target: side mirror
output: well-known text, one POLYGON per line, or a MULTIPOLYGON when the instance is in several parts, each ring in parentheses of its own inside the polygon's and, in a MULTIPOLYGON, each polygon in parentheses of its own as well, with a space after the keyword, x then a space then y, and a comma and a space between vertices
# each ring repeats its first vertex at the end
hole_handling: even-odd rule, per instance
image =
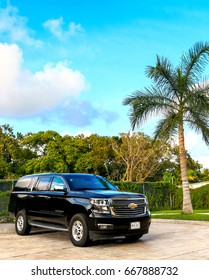
POLYGON ((67 190, 67 187, 66 187, 63 185, 55 185, 53 190, 56 191, 65 192, 66 194, 67 190))

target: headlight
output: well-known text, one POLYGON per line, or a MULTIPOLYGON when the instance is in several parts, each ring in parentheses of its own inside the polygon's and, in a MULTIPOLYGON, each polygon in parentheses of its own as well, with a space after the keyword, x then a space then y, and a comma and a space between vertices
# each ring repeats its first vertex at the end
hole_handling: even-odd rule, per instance
POLYGON ((111 200, 109 199, 91 198, 93 199, 90 199, 90 203, 93 205, 93 209, 92 210, 97 213, 108 213, 108 214, 110 213, 110 209, 109 206, 111 202, 111 200))
POLYGON ((144 200, 145 198, 145 204, 149 205, 148 204, 148 200, 146 196, 145 196, 144 200))
POLYGON ((149 210, 149 206, 147 197, 145 195, 145 202, 147 210, 149 210))

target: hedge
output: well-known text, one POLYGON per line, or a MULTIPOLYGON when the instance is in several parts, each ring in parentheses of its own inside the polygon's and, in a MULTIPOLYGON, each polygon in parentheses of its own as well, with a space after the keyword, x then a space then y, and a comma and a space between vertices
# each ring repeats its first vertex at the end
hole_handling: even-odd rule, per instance
POLYGON ((17 181, 18 180, 0 180, 0 191, 9 191, 9 190, 11 191, 13 189, 14 185, 17 181))
POLYGON ((8 214, 8 207, 9 199, 11 191, 3 191, 5 192, 0 191, 0 216, 7 214, 8 214))
MULTIPOLYGON (((145 194, 148 198, 149 204, 151 210, 157 210, 182 209, 183 197, 182 188, 175 187, 170 184, 163 182, 146 182, 142 183, 124 182, 112 182, 117 186, 118 186, 120 190, 127 191, 137 192, 145 194)), ((191 198, 193 206, 193 209, 209 209, 209 184, 196 189, 191 189, 191 198)))
POLYGON ((133 192, 142 193, 146 195, 148 199, 149 203, 149 206, 151 210, 176 209, 179 209, 179 204, 183 205, 182 204, 182 199, 178 194, 178 189, 172 185, 168 183, 164 182, 146 182, 142 183, 124 182, 113 182, 114 185, 118 186, 119 189, 123 191, 129 191, 133 192))
POLYGON ((206 185, 196 189, 192 189, 191 192, 191 196, 194 210, 195 209, 209 209, 209 184, 207 185, 206 185))

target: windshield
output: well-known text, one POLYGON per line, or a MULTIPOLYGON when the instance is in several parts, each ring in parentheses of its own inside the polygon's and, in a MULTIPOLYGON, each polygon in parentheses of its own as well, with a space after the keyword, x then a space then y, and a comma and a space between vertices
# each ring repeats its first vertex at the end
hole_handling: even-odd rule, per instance
POLYGON ((77 175, 78 174, 74 175, 75 174, 71 175, 67 175, 66 178, 71 190, 78 190, 76 191, 83 190, 118 190, 116 189, 118 188, 113 185, 107 180, 100 176, 83 174, 77 175))

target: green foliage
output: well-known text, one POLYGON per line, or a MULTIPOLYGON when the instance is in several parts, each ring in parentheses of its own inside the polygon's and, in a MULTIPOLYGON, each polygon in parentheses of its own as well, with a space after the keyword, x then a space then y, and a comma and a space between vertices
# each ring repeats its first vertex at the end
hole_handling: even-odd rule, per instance
MULTIPOLYGON (((41 131, 37 133, 28 133, 24 136, 19 133, 14 136, 13 129, 8 125, 0 126, 0 178, 5 179, 16 179, 25 174, 48 172, 79 172, 99 174, 111 180, 119 181, 123 180, 127 181, 142 182, 148 181, 152 182, 164 180, 166 183, 179 184, 180 175, 178 147, 172 147, 163 141, 159 140, 154 146, 151 138, 142 133, 122 133, 118 136, 107 137, 94 134, 88 137, 83 135, 73 136, 68 135, 62 136, 58 133, 54 131, 41 131)), ((190 180, 209 179, 208 171, 206 168, 201 174, 200 170, 201 166, 196 162, 192 160, 187 152, 190 180)))
POLYGON ((204 168, 200 175, 201 177, 199 178, 203 181, 209 181, 209 170, 207 167, 205 170, 204 168))
POLYGON ((0 216, 8 215, 8 207, 9 199, 11 191, 0 191, 0 216))
POLYGON ((209 184, 204 186, 203 186, 200 188, 195 189, 191 190, 191 195, 193 204, 193 208, 196 209, 208 209, 209 207, 209 184))

